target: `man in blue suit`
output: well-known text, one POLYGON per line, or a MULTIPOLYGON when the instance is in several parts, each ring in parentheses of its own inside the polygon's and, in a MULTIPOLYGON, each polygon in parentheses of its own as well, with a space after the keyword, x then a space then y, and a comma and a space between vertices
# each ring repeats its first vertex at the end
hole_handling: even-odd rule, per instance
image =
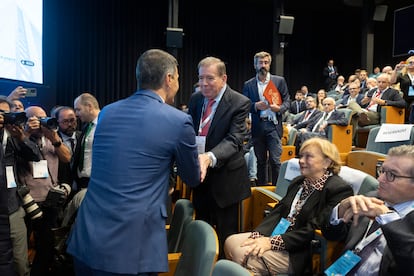
POLYGON ((256 71, 256 76, 250 79, 244 83, 243 94, 251 99, 251 104, 250 111, 252 119, 252 136, 255 153, 257 157, 257 174, 259 186, 267 185, 267 159, 269 159, 272 177, 271 179, 272 185, 276 185, 278 175, 280 167, 280 158, 282 151, 281 138, 283 133, 282 122, 282 115, 290 106, 290 97, 285 79, 283 77, 270 74, 271 56, 268 52, 260 52, 255 54, 254 59, 254 67, 256 71), (270 103, 265 96, 265 91, 278 90, 279 94, 278 101, 270 103), (275 87, 272 89, 268 88, 275 87))
POLYGON ((188 186, 194 187, 200 183, 200 177, 204 177, 200 170, 194 130, 191 117, 168 104, 172 103, 179 87, 178 63, 173 56, 161 50, 151 49, 142 54, 137 63, 136 73, 138 84, 138 91, 130 97, 105 106, 100 113, 94 139, 91 177, 85 197, 78 211, 76 221, 68 241, 68 252, 74 256, 75 271, 77 275, 155 275, 159 272, 168 272, 167 245, 165 226, 167 215, 167 201, 169 185, 170 166, 175 162, 178 174, 188 186))

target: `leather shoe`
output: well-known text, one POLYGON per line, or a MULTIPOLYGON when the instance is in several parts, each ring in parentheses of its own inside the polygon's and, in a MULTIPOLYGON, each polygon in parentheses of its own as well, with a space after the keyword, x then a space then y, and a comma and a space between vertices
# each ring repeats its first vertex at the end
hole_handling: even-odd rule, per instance
POLYGON ((361 127, 363 127, 371 124, 371 120, 369 119, 367 114, 365 113, 360 113, 359 116, 358 121, 358 125, 361 127))

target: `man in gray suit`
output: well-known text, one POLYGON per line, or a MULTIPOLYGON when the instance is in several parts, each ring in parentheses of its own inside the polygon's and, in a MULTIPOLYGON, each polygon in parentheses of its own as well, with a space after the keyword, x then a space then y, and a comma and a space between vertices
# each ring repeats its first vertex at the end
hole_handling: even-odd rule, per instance
MULTIPOLYGON (((333 265, 329 269, 328 275, 334 274, 349 275, 414 275, 414 179, 414 145, 403 145, 389 149, 387 157, 383 164, 378 178, 379 186, 377 193, 379 198, 359 195, 349 197, 341 201, 333 210, 330 216, 326 218, 326 222, 322 228, 323 235, 330 240, 339 240, 345 242, 345 250, 350 250, 345 253, 349 259, 356 259, 355 264, 348 266, 349 272, 338 270, 338 266, 333 265)), ((337 262, 341 262, 340 258, 337 262)))

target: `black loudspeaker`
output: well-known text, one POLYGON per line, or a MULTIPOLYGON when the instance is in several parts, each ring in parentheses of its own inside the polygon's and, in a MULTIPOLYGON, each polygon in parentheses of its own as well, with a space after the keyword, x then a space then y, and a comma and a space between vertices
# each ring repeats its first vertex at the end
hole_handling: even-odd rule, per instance
POLYGON ((287 16, 281 15, 280 18, 278 33, 281 34, 292 34, 293 30, 294 21, 294 17, 292 16, 287 16))
POLYGON ((386 16, 388 7, 387 5, 379 5, 377 6, 376 7, 373 16, 373 20, 376 21, 385 21, 386 16))
POLYGON ((182 48, 183 40, 183 29, 181 28, 167 28, 166 37, 166 46, 170 48, 182 48))

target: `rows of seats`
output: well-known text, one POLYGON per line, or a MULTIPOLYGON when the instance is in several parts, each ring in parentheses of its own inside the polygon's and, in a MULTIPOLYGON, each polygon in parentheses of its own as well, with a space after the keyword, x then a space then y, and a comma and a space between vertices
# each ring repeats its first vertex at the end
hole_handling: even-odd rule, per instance
POLYGON ((189 275, 210 276, 237 276, 249 276, 254 275, 246 269, 234 262, 223 260, 218 261, 219 245, 217 234, 214 228, 209 224, 201 220, 194 220, 194 209, 191 200, 183 198, 176 201, 174 207, 170 225, 166 225, 167 231, 167 237, 169 254, 168 255, 169 271, 165 273, 160 273, 159 276, 185 276, 189 275))

